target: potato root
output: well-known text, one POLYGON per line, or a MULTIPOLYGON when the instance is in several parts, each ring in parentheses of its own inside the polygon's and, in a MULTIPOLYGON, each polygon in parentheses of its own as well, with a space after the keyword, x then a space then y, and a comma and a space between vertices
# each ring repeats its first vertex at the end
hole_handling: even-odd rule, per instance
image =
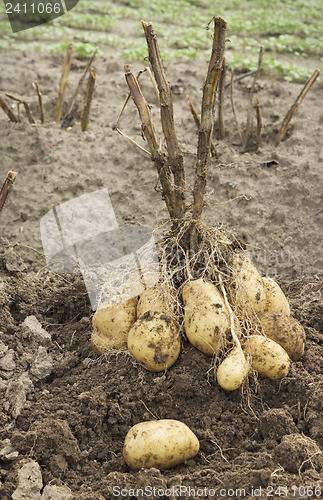
POLYGON ((265 290, 266 298, 265 312, 270 311, 281 313, 287 316, 290 316, 290 307, 287 299, 285 295, 277 283, 271 278, 267 277, 263 277, 262 279, 264 286, 265 290))
POLYGON ((247 376, 249 371, 250 367, 249 363, 244 354, 240 346, 235 346, 231 351, 228 356, 224 359, 218 368, 216 376, 219 384, 222 388, 226 390, 231 391, 235 390, 240 387, 247 376))
POLYGON ((277 343, 273 340, 260 335, 250 335, 242 348, 250 358, 250 363, 253 369, 258 372, 260 376, 274 380, 281 379, 287 376, 290 366, 290 359, 286 351, 277 343))
POLYGON ((136 319, 136 302, 133 298, 125 302, 107 306, 102 305, 95 313, 92 319, 93 329, 91 337, 91 344, 93 349, 96 353, 103 354, 115 349, 118 349, 127 345, 127 339, 129 331, 136 319))
POLYGON ((133 469, 148 468, 152 467, 163 470, 173 467, 196 455, 199 450, 199 441, 195 434, 190 430, 188 426, 179 421, 171 419, 163 419, 152 421, 142 422, 132 427, 127 434, 125 439, 123 453, 124 458, 129 467, 133 469))
POLYGON ((269 311, 259 315, 259 320, 262 327, 263 331, 267 337, 273 340, 283 347, 293 361, 296 361, 300 359, 304 353, 306 335, 303 327, 296 319, 286 315, 270 311, 269 311))
POLYGON ((156 312, 152 314, 147 312, 133 324, 128 335, 128 348, 130 352, 138 362, 144 366, 147 370, 155 372, 163 371, 174 364, 179 355, 181 346, 180 339, 180 334, 172 319, 168 316, 164 314, 156 312))
POLYGON ((240 311, 245 315, 252 316, 261 312, 264 312, 266 305, 266 295, 262 279, 257 269, 250 259, 245 254, 236 253, 232 255, 229 261, 233 275, 233 279, 230 286, 230 298, 233 305, 237 306, 240 311))

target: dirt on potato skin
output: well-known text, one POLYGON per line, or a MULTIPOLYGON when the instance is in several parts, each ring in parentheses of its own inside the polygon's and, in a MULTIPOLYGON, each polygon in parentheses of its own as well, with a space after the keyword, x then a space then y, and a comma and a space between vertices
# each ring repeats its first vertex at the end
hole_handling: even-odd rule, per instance
MULTIPOLYGON (((286 140, 276 149, 272 144, 280 122, 301 87, 269 78, 261 80, 258 95, 263 104, 263 142, 259 153, 249 152, 242 155, 226 95, 226 139, 218 145, 219 159, 211 161, 207 198, 212 206, 206 207, 205 220, 209 225, 224 222, 245 242, 261 271, 279 281, 291 305, 292 315, 302 323, 306 333, 305 353, 301 360, 293 363, 289 375, 281 381, 257 379, 251 374, 244 389, 229 393, 222 390, 213 379, 212 360, 195 349, 184 339, 179 360, 165 373, 153 374, 139 366, 125 350, 102 359, 92 352, 90 343, 92 310, 83 281, 79 275, 58 275, 47 270, 40 239, 39 224, 41 217, 59 203, 107 186, 119 223, 145 224, 152 229, 167 217, 159 192, 155 192, 156 174, 148 159, 110 130, 127 93, 120 64, 107 55, 96 62, 98 80, 89 132, 81 134, 78 119, 70 132, 55 126, 32 128, 25 121, 21 124, 10 124, 4 114, 0 115, 1 142, 0 151, 5 160, 0 169, 1 179, 10 169, 18 171, 16 183, 1 216, 0 265, 0 338, 14 363, 0 370, 0 442, 8 438, 18 456, 12 459, 0 455, 0 498, 10 499, 17 486, 18 472, 25 460, 34 460, 41 466, 44 485, 67 485, 76 499, 93 500, 118 498, 123 487, 123 498, 141 498, 140 492, 130 491, 148 487, 156 488, 155 498, 168 498, 157 492, 170 490, 173 498, 182 490, 182 498, 189 498, 188 488, 214 490, 218 497, 254 499, 257 488, 263 488, 259 497, 314 498, 323 490, 321 457, 314 446, 323 447, 322 424, 322 295, 320 233, 320 211, 318 185, 322 160, 320 141, 322 83, 313 88, 294 120, 286 140), (197 456, 174 469, 131 471, 124 462, 122 452, 124 439, 131 425, 154 418, 173 418, 185 422, 199 438, 201 447, 197 456), (52 339, 32 335, 22 323, 34 315, 52 339)), ((0 89, 29 98, 36 117, 37 107, 31 83, 38 76, 45 99, 45 109, 49 121, 54 111, 61 60, 7 51, 2 54, 6 61, 15 56, 17 64, 8 66, 1 76, 0 89)), ((187 110, 185 92, 198 104, 206 64, 167 64, 167 75, 175 84, 184 75, 185 93, 174 95, 177 125, 191 182, 195 160, 196 130, 187 110)), ((236 86, 237 109, 240 118, 245 116, 250 79, 236 86)), ((140 126, 136 111, 132 106, 124 126, 140 141, 140 126)), ((69 93, 78 80, 83 63, 77 61, 71 72, 69 93)), ((156 109, 156 102, 148 83, 143 83, 144 90, 156 109)))

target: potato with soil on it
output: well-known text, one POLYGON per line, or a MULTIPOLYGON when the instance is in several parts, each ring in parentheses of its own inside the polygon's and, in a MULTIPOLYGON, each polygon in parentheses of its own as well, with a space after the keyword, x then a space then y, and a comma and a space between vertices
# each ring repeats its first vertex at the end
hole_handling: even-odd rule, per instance
POLYGON ((111 305, 105 305, 104 302, 95 313, 92 319, 93 329, 91 337, 91 344, 93 349, 96 353, 103 354, 115 349, 118 349, 127 345, 127 340, 129 331, 136 319, 136 299, 130 299, 125 302, 111 305))
POLYGON ((262 280, 264 285, 266 297, 266 302, 265 311, 271 311, 281 313, 287 316, 290 316, 290 307, 287 299, 284 293, 281 289, 279 285, 271 278, 267 277, 263 277, 262 280))
POLYGON ((181 346, 180 339, 180 334, 178 329, 172 319, 168 316, 162 313, 157 312, 153 313, 147 312, 133 324, 128 335, 128 348, 133 357, 149 371, 158 372, 163 371, 173 365, 179 356, 181 346))
POLYGON ((259 313, 264 312, 266 305, 266 295, 264 285, 261 277, 256 267, 246 255, 242 253, 235 253, 227 260, 232 272, 232 280, 230 286, 230 293, 229 293, 232 305, 237 307, 243 315, 252 316, 259 313))
POLYGON ((198 309, 185 312, 184 320, 185 332, 190 343, 199 350, 208 356, 212 356, 224 348, 224 347, 227 342, 227 338, 230 333, 230 323, 227 316, 223 311, 225 305, 218 303, 215 305, 208 305, 202 306, 198 309))
POLYGON ((230 318, 228 309, 220 292, 214 284, 209 282, 205 282, 201 279, 190 281, 183 287, 182 295, 185 306, 184 324, 186 336, 190 342, 198 349, 209 356, 213 355, 223 348, 227 340, 227 336, 230 332, 230 318))
POLYGON ((249 372, 250 366, 248 361, 240 346, 235 346, 228 355, 222 362, 218 368, 216 375, 217 380, 219 384, 222 388, 226 390, 231 391, 235 390, 240 387, 247 376, 249 372))
POLYGON ((282 379, 288 375, 290 367, 290 359, 287 353, 279 344, 272 340, 261 335, 250 335, 243 346, 243 349, 246 354, 250 356, 250 362, 251 366, 260 376, 274 380, 282 379))
POLYGON ((148 311, 152 313, 154 312, 165 313, 165 314, 172 313, 172 308, 165 294, 160 288, 159 286, 154 286, 148 289, 147 289, 140 295, 139 300, 137 306, 137 317, 139 318, 143 316, 148 311))
POLYGON ((190 430, 188 426, 179 421, 171 419, 164 419, 152 421, 142 422, 132 427, 127 434, 125 439, 123 453, 124 458, 129 467, 136 469, 153 467, 162 470, 173 467, 195 456, 199 450, 199 441, 195 434, 190 430))
POLYGON ((222 296, 217 287, 212 283, 199 278, 199 279, 187 281, 183 287, 182 291, 182 295, 183 301, 185 306, 188 306, 194 301, 195 304, 197 302, 202 303, 216 302, 219 298, 223 300, 222 296))
POLYGON ((279 313, 269 311, 259 315, 259 320, 264 333, 269 338, 273 340, 283 347, 293 361, 296 361, 300 359, 304 353, 306 335, 303 327, 296 319, 279 313))

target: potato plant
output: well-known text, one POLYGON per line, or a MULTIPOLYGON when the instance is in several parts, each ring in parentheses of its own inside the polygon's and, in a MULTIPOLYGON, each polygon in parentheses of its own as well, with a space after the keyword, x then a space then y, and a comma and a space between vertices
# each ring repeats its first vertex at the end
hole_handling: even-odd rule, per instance
MULTIPOLYGON (((182 336, 203 353, 216 359, 218 367, 215 371, 215 378, 224 390, 234 390, 240 387, 252 368, 261 376, 276 379, 285 377, 288 373, 291 360, 299 360, 304 351, 305 333, 301 325, 291 316, 288 301, 277 283, 272 279, 261 275, 246 253, 243 245, 229 232, 216 227, 207 227, 201 222, 213 131, 216 91, 223 68, 226 22, 219 17, 212 20, 214 27, 212 51, 202 97, 201 117, 194 116, 198 123, 198 144, 192 202, 188 204, 185 180, 184 158, 176 134, 171 90, 160 55, 156 34, 151 24, 142 22, 148 48, 149 58, 160 102, 161 121, 165 146, 161 146, 149 107, 141 91, 138 80, 129 65, 125 65, 125 75, 131 96, 139 112, 143 134, 160 179, 163 195, 170 217, 171 229, 159 245, 162 272, 158 284, 146 290, 133 300, 110 306, 103 303, 93 318, 92 346, 96 352, 103 353, 126 346, 132 355, 145 369, 156 372, 170 368, 180 356, 182 336)), ((114 127, 118 131, 118 121, 114 127)))
MULTIPOLYGON (((126 346, 133 357, 148 370, 156 372, 170 368, 176 361, 181 351, 181 335, 203 353, 222 361, 214 376, 224 390, 234 390, 241 386, 251 367, 262 376, 274 379, 282 378, 288 374, 291 359, 299 360, 304 351, 305 334, 301 325, 291 317, 288 301, 277 283, 272 279, 261 275, 246 253, 243 245, 227 231, 216 227, 205 227, 201 221, 212 140, 217 89, 224 66, 224 49, 227 24, 221 17, 211 19, 214 26, 212 51, 202 95, 201 118, 195 110, 194 118, 198 126, 198 141, 192 201, 188 204, 185 174, 184 158, 176 135, 171 88, 168 82, 159 49, 156 34, 151 23, 142 22, 146 39, 154 84, 160 100, 160 113, 164 142, 164 147, 157 136, 150 109, 130 65, 125 65, 125 76, 131 96, 138 110, 147 146, 158 173, 163 195, 170 217, 171 229, 159 245, 162 272, 158 283, 133 300, 111 306, 103 304, 93 317, 92 346, 99 353, 126 346)), ((114 128, 118 130, 119 117, 114 128)))
MULTIPOLYGON (((138 110, 148 151, 157 170, 164 200, 170 217, 170 230, 159 243, 160 274, 158 283, 131 301, 99 309, 93 319, 92 345, 100 352, 126 345, 129 352, 143 368, 152 372, 160 372, 171 368, 180 356, 182 341, 190 343, 204 355, 213 357, 214 378, 224 391, 238 390, 251 372, 272 380, 280 380, 288 375, 292 360, 299 360, 304 351, 305 334, 301 326, 291 315, 287 299, 277 283, 272 279, 261 275, 246 253, 244 245, 231 234, 219 227, 206 227, 201 220, 213 134, 216 92, 224 65, 224 47, 227 23, 221 18, 213 18, 214 29, 212 51, 202 96, 201 117, 195 112, 194 119, 198 126, 198 140, 194 184, 190 200, 186 187, 184 159, 176 134, 171 91, 159 51, 156 34, 151 24, 143 22, 155 87, 159 96, 161 121, 165 146, 157 135, 150 109, 143 95, 137 78, 130 65, 125 65, 125 76, 130 95, 138 110)), ((182 423, 170 420, 137 423, 129 432, 125 439, 124 456, 126 463, 133 469, 155 467, 162 469, 174 466, 195 455, 199 448, 197 437, 182 423)), ((118 132, 119 117, 114 127, 118 132)))

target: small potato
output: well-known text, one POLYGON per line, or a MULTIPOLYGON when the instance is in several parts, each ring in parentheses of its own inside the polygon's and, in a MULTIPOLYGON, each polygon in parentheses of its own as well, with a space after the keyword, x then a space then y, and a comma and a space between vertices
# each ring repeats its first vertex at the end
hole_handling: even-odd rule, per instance
POLYGON ((129 467, 133 469, 148 468, 152 467, 163 470, 173 467, 195 456, 199 450, 199 441, 195 434, 190 430, 188 426, 179 421, 171 419, 142 422, 132 427, 127 434, 125 439, 123 453, 124 458, 129 467))
POLYGON ((264 312, 266 305, 266 296, 264 286, 260 275, 257 269, 250 259, 246 255, 238 253, 234 253, 229 261, 233 274, 233 278, 230 289, 230 298, 233 304, 237 306, 240 310, 248 316, 252 316, 261 312, 264 312))
POLYGON ((226 390, 231 391, 235 390, 240 387, 247 376, 249 371, 250 367, 249 363, 240 347, 236 346, 238 347, 234 347, 227 357, 223 360, 219 367, 217 371, 217 380, 219 384, 222 388, 226 390))
POLYGON ((180 339, 180 334, 174 323, 170 317, 164 314, 156 312, 152 314, 148 312, 136 321, 131 328, 128 335, 128 348, 130 352, 138 362, 144 366, 147 370, 155 372, 160 372, 173 365, 179 356, 181 346, 180 339))
POLYGON ((264 286, 266 297, 266 302, 265 311, 272 311, 276 312, 281 313, 287 316, 290 316, 290 308, 289 304, 285 295, 277 283, 271 278, 267 277, 263 277, 262 279, 264 286))
POLYGON ((259 320, 265 334, 269 338, 273 340, 283 347, 293 361, 296 361, 300 359, 304 353, 306 335, 303 327, 296 319, 286 315, 270 311, 259 315, 259 320))
POLYGON ((91 340, 91 344, 94 351, 100 354, 108 352, 114 349, 118 349, 127 345, 127 339, 129 331, 136 318, 136 302, 133 298, 123 303, 120 303, 104 307, 104 304, 97 310, 92 319, 93 329, 91 340))
POLYGON ((137 317, 139 318, 149 311, 152 312, 156 312, 165 313, 170 312, 170 305, 167 301, 165 295, 161 294, 160 288, 155 286, 148 289, 143 292, 140 296, 139 301, 137 305, 137 317))
POLYGON ((287 376, 290 366, 290 359, 286 351, 278 344, 274 341, 261 335, 254 335, 249 336, 243 348, 247 355, 250 354, 250 363, 253 369, 258 372, 260 376, 274 380, 281 379, 287 376))

